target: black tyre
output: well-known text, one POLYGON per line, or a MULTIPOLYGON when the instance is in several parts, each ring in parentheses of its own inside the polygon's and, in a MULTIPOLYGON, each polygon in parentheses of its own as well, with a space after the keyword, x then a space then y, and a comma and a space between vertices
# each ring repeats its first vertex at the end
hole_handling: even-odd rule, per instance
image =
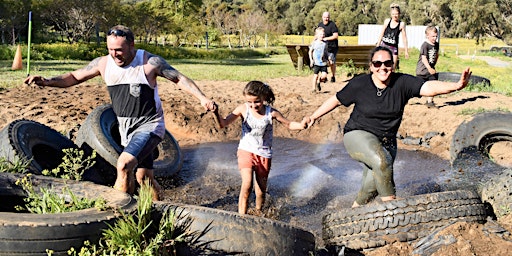
POLYGON ((326 215, 323 219, 323 239, 327 247, 334 246, 344 246, 357 250, 377 247, 386 245, 390 241, 410 241, 427 236, 433 229, 458 221, 475 221, 482 222, 486 219, 485 208, 476 192, 460 190, 419 195, 401 199, 379 203, 373 203, 369 205, 355 208, 343 209, 337 212, 326 215))
MULTIPOLYGON (((86 151, 95 150, 99 156, 100 162, 97 169, 101 169, 103 173, 107 178, 109 184, 113 184, 115 180, 117 159, 123 150, 119 133, 117 119, 110 104, 105 104, 94 109, 88 116, 77 132, 75 143, 86 151)), ((165 137, 154 152, 155 161, 154 162, 154 171, 156 176, 163 177, 171 176, 178 172, 182 166, 183 158, 180 147, 174 137, 166 130, 165 137)))
POLYGON ((463 158, 465 153, 470 153, 476 151, 488 157, 491 148, 495 143, 505 141, 512 142, 512 113, 504 112, 486 112, 474 116, 472 120, 463 122, 456 130, 452 138, 450 149, 450 155, 452 164, 457 158, 463 158))
MULTIPOLYGON (((461 74, 462 73, 446 72, 439 72, 438 75, 438 80, 443 81, 453 82, 457 82, 460 80, 461 74)), ((490 80, 484 77, 473 75, 471 75, 469 82, 471 84, 482 84, 485 86, 489 86, 491 85, 490 80)))
POLYGON ((512 169, 506 169, 500 174, 493 177, 489 180, 483 185, 482 194, 481 198, 484 203, 489 203, 492 207, 494 213, 498 218, 510 213, 512 209, 512 169))
POLYGON ((20 205, 26 195, 24 190, 14 183, 24 175, 22 174, 0 173, 0 195, 2 203, 2 209, 0 216, 0 255, 47 255, 46 249, 54 250, 53 255, 67 255, 67 250, 72 247, 79 248, 83 246, 83 242, 88 240, 95 244, 101 236, 104 229, 113 224, 120 215, 119 210, 131 215, 136 209, 136 202, 127 194, 108 187, 95 184, 91 182, 79 182, 36 175, 32 175, 32 180, 36 192, 41 188, 47 188, 52 187, 55 193, 62 193, 62 188, 67 187, 80 198, 104 198, 111 209, 101 211, 94 208, 65 213, 49 214, 17 213, 13 211, 13 205, 20 205))
MULTIPOLYGON (((209 248, 224 255, 251 255, 255 256, 262 255, 312 255, 315 249, 315 238, 313 234, 309 232, 285 223, 264 218, 248 215, 240 215, 237 213, 221 210, 197 206, 158 202, 155 205, 156 212, 160 214, 168 210, 177 212, 182 216, 187 216, 191 221, 190 231, 196 231, 200 232, 205 231, 203 235, 199 238, 199 242, 209 242, 209 248)), ((156 222, 159 217, 157 213, 156 222)))
POLYGON ((69 148, 78 148, 73 142, 63 135, 49 127, 34 121, 21 119, 12 122, 3 128, 0 132, 0 157, 3 157, 10 161, 20 160, 29 162, 28 168, 30 173, 39 174, 46 169, 50 170, 56 168, 62 161, 63 154, 62 150, 69 148))

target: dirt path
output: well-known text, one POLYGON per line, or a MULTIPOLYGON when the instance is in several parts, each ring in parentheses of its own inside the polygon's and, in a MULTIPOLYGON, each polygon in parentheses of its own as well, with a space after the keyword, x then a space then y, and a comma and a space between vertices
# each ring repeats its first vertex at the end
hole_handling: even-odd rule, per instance
MULTIPOLYGON (((83 122, 88 114, 97 106, 110 102, 104 85, 85 84, 66 89, 29 87, 22 85, 9 89, 0 91, 0 128, 4 127, 14 120, 25 118, 42 123, 64 133, 83 122)), ((412 99, 406 108, 403 121, 399 131, 403 136, 422 137, 433 130, 442 134, 431 139, 429 147, 399 143, 399 148, 415 151, 419 154, 425 152, 437 155, 444 159, 449 159, 449 149, 452 135, 460 123, 471 119, 471 115, 465 115, 461 113, 479 109, 494 110, 498 108, 512 110, 512 100, 507 96, 491 93, 479 93, 460 92, 435 98, 440 109, 430 109, 423 105, 425 99, 412 99)), ((160 85, 160 92, 164 108, 167 128, 177 139, 182 146, 193 145, 208 142, 217 142, 237 140, 240 133, 238 126, 234 125, 222 130, 215 124, 213 114, 205 112, 196 99, 186 94, 170 83, 162 81, 160 85)), ((276 93, 275 107, 291 120, 301 120, 303 116, 311 114, 319 105, 343 86, 343 82, 322 84, 322 94, 310 94, 310 78, 293 77, 266 80, 276 93)), ((485 233, 482 224, 462 224, 454 225, 448 232, 461 239, 455 244, 448 246, 442 255, 488 255, 489 251, 494 255, 506 255, 500 252, 509 252, 512 248, 503 238, 485 233)), ((275 136, 297 139, 320 144, 329 141, 342 141, 342 128, 350 113, 350 109, 340 107, 324 117, 313 128, 293 133, 280 125, 275 126, 275 136)), ((220 105, 220 111, 224 116, 242 102, 241 91, 246 82, 222 81, 196 81, 205 93, 220 105)), ((410 255, 412 248, 407 243, 396 243, 369 253, 367 255, 410 255)), ((499 221, 511 231, 512 217, 507 217, 499 221)), ((505 147, 498 158, 511 159, 510 150, 505 147)))

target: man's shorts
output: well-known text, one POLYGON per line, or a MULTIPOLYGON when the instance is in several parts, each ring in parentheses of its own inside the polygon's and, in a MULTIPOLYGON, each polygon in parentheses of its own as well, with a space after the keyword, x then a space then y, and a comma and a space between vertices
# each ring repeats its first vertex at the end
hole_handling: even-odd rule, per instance
POLYGON ((328 57, 332 62, 334 65, 336 62, 337 49, 336 52, 328 52, 328 57))
POLYGON ((313 68, 314 74, 319 74, 317 73, 323 72, 327 73, 327 66, 320 66, 314 65, 313 68))
POLYGON ((153 155, 153 151, 162 140, 160 137, 150 132, 136 132, 132 137, 128 145, 124 148, 123 152, 126 152, 136 157, 138 161, 138 168, 142 168, 153 169, 153 161, 154 163, 153 155))
POLYGON ((271 165, 271 159, 260 156, 249 152, 244 150, 239 149, 237 152, 238 162, 239 168, 241 169, 250 168, 254 169, 260 173, 262 172, 269 173, 271 165))

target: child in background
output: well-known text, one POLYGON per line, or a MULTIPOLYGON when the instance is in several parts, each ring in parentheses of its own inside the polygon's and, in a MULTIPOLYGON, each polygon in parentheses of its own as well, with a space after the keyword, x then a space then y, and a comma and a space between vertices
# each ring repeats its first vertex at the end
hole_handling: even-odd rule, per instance
POLYGON ((328 58, 327 43, 323 41, 325 34, 324 28, 319 27, 315 29, 315 35, 314 40, 309 47, 309 51, 310 65, 314 72, 313 81, 312 79, 313 87, 313 92, 321 92, 320 82, 326 82, 327 78, 327 71, 328 63, 327 61, 331 62, 332 61, 328 58))
MULTIPOLYGON (((438 36, 438 32, 436 26, 427 26, 425 31, 426 37, 426 41, 422 45, 420 49, 420 53, 419 58, 417 64, 416 72, 416 76, 423 78, 425 81, 434 80, 438 80, 438 75, 435 69, 436 64, 439 56, 439 44, 437 40, 438 36)), ((428 108, 437 108, 433 101, 433 97, 427 97, 427 100, 425 104, 428 108)))
POLYGON ((214 112, 221 129, 232 123, 240 116, 242 119, 242 132, 237 153, 239 168, 242 180, 241 188, 239 196, 238 211, 241 214, 246 214, 248 209, 248 201, 253 185, 253 176, 255 176, 255 181, 254 188, 256 196, 256 211, 260 213, 265 201, 267 186, 267 181, 271 165, 273 132, 273 119, 275 119, 292 130, 298 130, 305 129, 306 123, 293 122, 288 120, 277 110, 270 106, 276 100, 272 89, 265 83, 258 81, 251 81, 244 87, 243 94, 245 103, 240 105, 233 110, 229 115, 224 118, 220 117, 218 107, 214 112))

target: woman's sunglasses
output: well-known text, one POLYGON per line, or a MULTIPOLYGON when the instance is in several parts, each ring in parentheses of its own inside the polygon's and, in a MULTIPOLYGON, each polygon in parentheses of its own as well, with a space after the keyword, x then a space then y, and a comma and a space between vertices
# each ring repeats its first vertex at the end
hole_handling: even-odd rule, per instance
POLYGON ((374 67, 377 68, 381 67, 383 63, 385 67, 392 67, 393 65, 393 61, 391 60, 387 60, 383 62, 381 61, 373 61, 371 62, 374 67))

